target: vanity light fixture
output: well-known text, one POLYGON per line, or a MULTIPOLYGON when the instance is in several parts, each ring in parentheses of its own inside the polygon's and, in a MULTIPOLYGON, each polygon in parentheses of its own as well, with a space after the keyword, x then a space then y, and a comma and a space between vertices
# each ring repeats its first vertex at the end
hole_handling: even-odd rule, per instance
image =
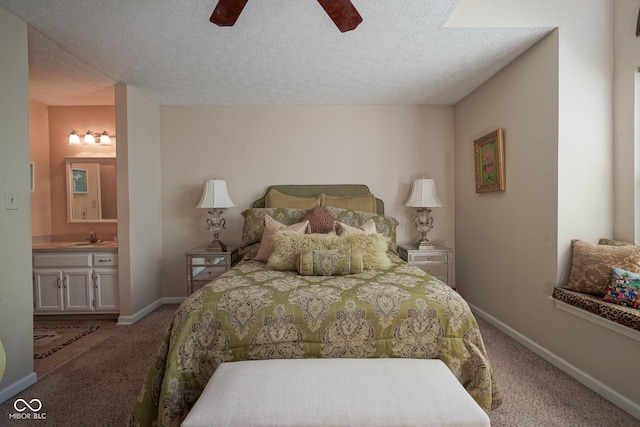
POLYGON ((109 133, 105 130, 100 136, 100 145, 112 145, 111 141, 111 137, 109 133))
POLYGON ((71 145, 96 145, 96 139, 99 138, 99 145, 104 146, 108 145, 112 145, 111 137, 112 139, 116 135, 110 135, 106 130, 99 134, 95 133, 88 129, 81 142, 80 136, 74 129, 69 136, 68 144, 71 145))
POLYGON ((79 135, 74 129, 69 136, 68 143, 70 145, 79 145, 81 144, 79 135))
POLYGON ((226 220, 222 217, 223 209, 228 208, 235 207, 229 196, 227 189, 226 182, 223 180, 212 179, 205 182, 203 188, 202 196, 197 208, 207 208, 209 216, 206 221, 208 230, 214 235, 214 239, 207 248, 208 251, 226 252, 226 245, 220 241, 218 237, 222 229, 226 229, 226 220))
POLYGON ((95 137, 93 133, 94 132, 88 131, 87 132, 84 137, 84 144, 87 145, 95 145, 95 137))
POLYGON ((441 207, 443 206, 437 194, 434 180, 425 178, 415 179, 413 186, 411 195, 405 205, 412 207, 418 207, 418 215, 414 220, 417 230, 421 235, 421 239, 418 244, 419 249, 433 249, 435 246, 425 237, 433 226, 433 217, 430 216, 431 211, 430 207, 441 207))

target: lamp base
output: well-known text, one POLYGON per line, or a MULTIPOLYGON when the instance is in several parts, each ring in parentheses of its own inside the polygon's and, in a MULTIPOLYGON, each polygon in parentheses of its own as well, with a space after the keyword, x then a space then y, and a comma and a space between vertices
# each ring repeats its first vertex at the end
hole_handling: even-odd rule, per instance
POLYGON ((223 252, 227 252, 227 246, 222 242, 218 240, 213 240, 208 246, 206 250, 208 251, 223 252))

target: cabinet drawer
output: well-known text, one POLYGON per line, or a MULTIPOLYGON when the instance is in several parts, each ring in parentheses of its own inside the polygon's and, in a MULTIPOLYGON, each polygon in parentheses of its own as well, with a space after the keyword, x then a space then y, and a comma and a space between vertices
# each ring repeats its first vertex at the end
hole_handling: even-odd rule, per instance
POLYGON ((210 281, 227 271, 228 267, 224 264, 220 266, 209 267, 205 268, 198 268, 194 269, 193 274, 193 281, 210 281))
POLYGON ((118 258, 117 254, 113 253, 107 253, 103 254, 93 254, 93 267, 110 266, 118 266, 118 258))
POLYGON ((85 253, 72 254, 69 253, 65 254, 37 254, 33 255, 33 268, 53 267, 55 268, 74 267, 90 267, 91 263, 90 254, 85 253))
POLYGON ((445 263, 447 260, 447 254, 435 254, 431 255, 419 254, 409 254, 410 262, 416 263, 429 262, 445 263))
POLYGON ((413 264, 428 274, 435 277, 447 277, 448 270, 448 264, 423 264, 417 263, 413 264))

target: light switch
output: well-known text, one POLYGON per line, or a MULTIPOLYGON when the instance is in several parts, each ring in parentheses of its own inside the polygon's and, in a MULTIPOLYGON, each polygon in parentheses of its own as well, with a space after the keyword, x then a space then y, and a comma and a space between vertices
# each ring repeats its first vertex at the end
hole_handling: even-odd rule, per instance
POLYGON ((5 210, 17 210, 18 208, 18 192, 15 190, 5 190, 4 194, 5 204, 5 210))

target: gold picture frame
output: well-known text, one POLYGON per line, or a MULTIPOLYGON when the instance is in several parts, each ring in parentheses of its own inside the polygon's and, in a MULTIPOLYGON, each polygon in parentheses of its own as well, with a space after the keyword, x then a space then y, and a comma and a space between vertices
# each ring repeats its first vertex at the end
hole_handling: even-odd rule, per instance
POLYGON ((505 176, 504 149, 503 130, 500 128, 479 138, 474 141, 475 175, 476 193, 482 193, 500 191, 505 191, 506 187, 505 176))

